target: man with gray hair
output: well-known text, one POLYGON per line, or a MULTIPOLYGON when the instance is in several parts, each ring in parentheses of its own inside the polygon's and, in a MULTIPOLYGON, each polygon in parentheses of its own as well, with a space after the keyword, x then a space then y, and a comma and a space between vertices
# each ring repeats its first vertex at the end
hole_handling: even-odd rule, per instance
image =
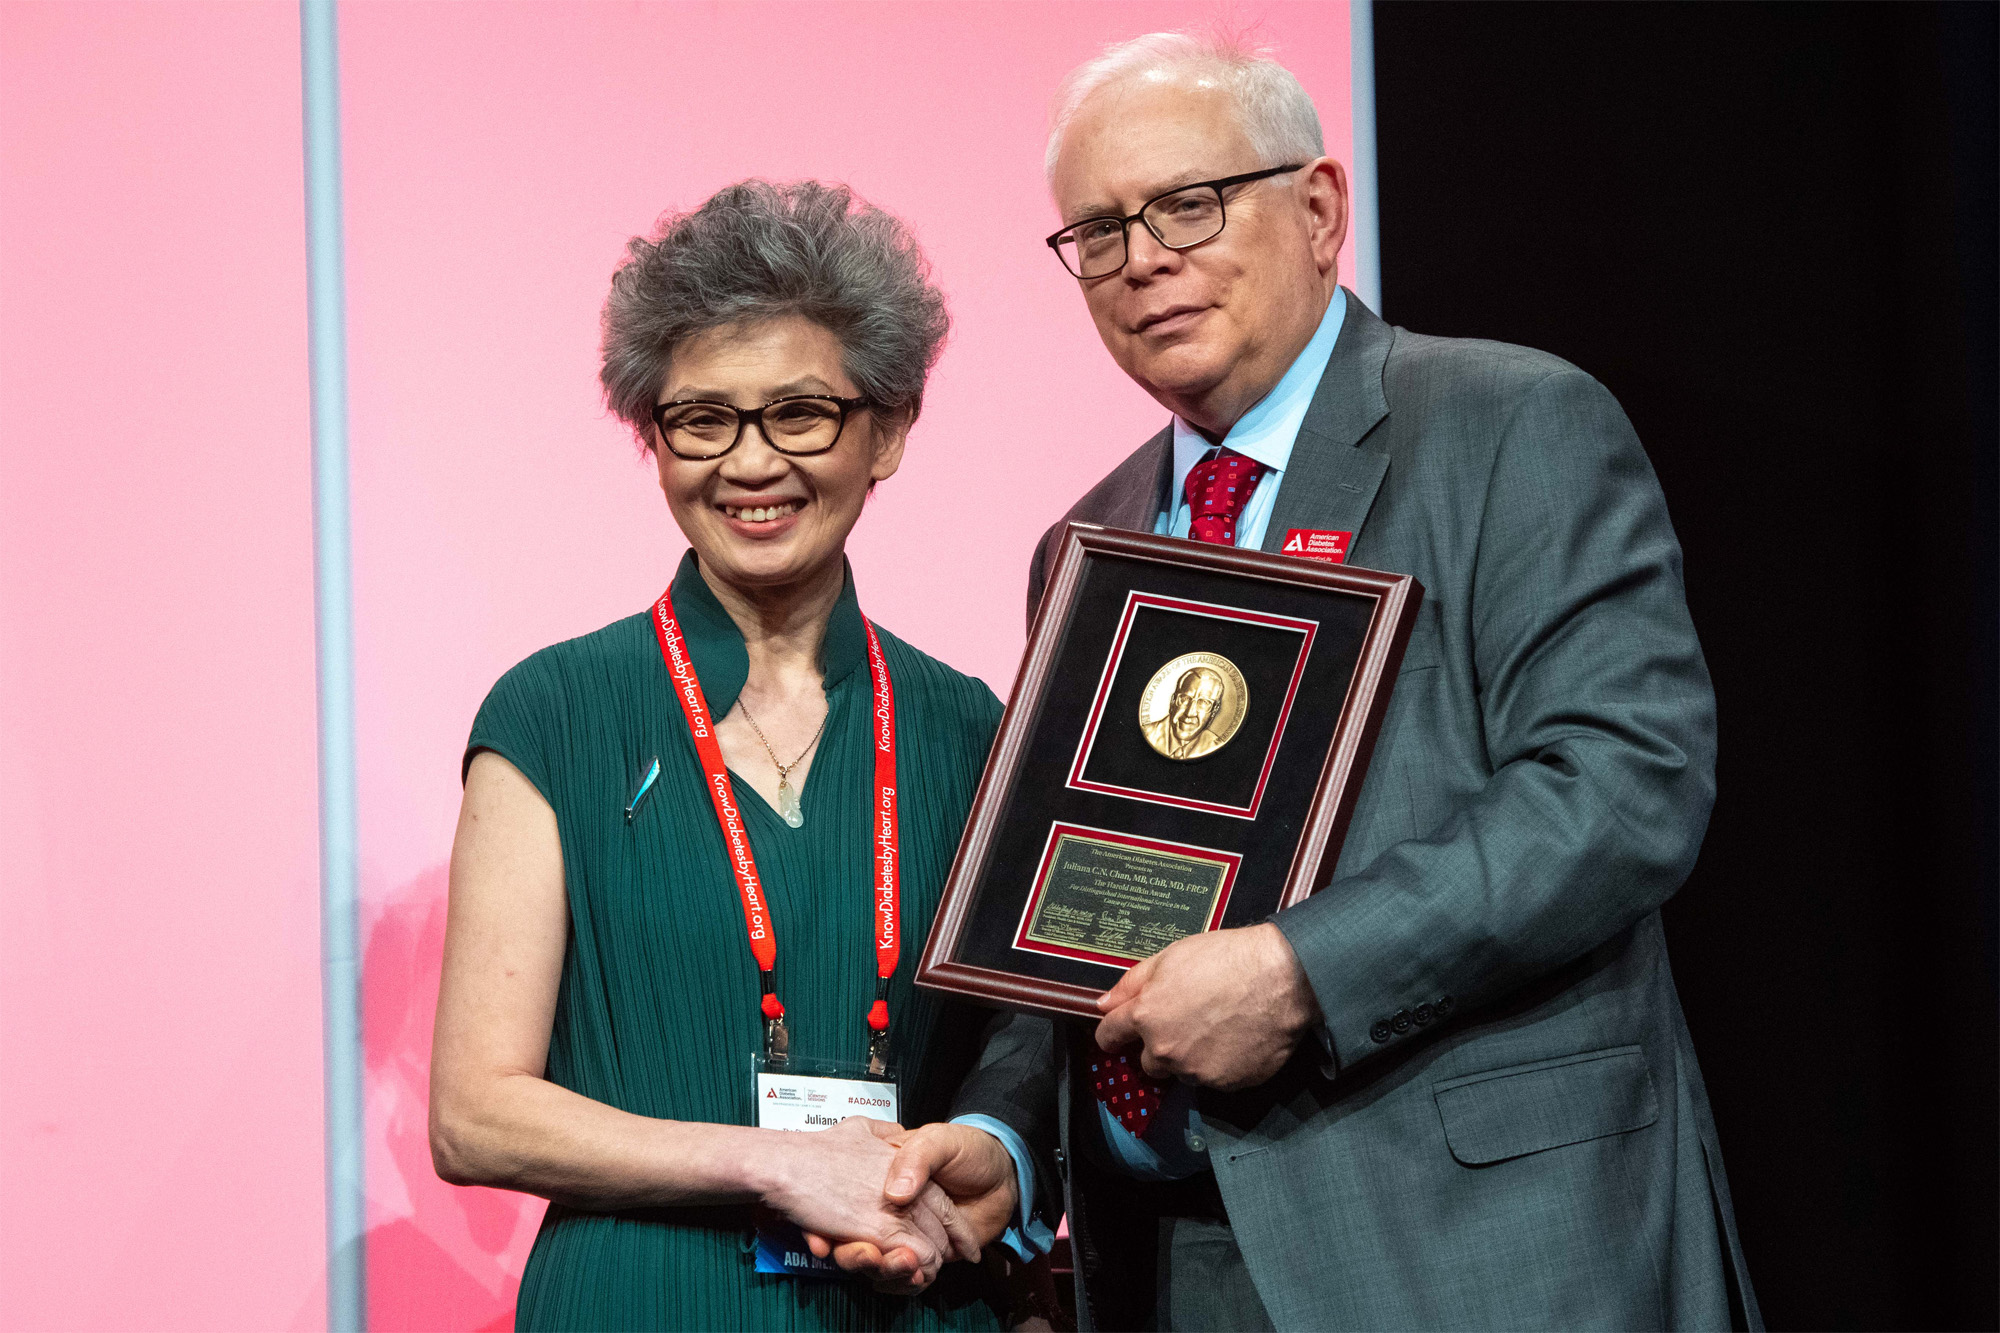
MULTIPOLYGON (((1062 227, 1050 238, 1112 357, 1173 419, 1076 504, 1065 518, 1410 572, 1428 590, 1333 879, 1317 896, 1260 924, 1187 937, 1132 968, 1104 999, 1099 1025, 1002 1016, 946 1124, 912 1134, 889 1174, 889 1196, 906 1199, 928 1177, 962 1201, 1015 1192, 1071 1219, 1081 1324, 1096 1328, 1758 1327, 1708 1103, 1668 966, 1659 910, 1693 865, 1714 796, 1715 712, 1709 677, 1684 601, 1679 550, 1647 456, 1611 394, 1576 367, 1523 347, 1421 336, 1386 324, 1339 284, 1335 260, 1348 227, 1347 182, 1295 77, 1261 52, 1159 33, 1117 46, 1073 74, 1058 99, 1046 163, 1062 227), (1155 1111, 1136 1133, 1101 1098, 1137 1088, 1155 1111), (1034 1168, 1015 1181, 1009 1150, 1034 1168)), ((1031 615, 1062 534, 1059 522, 1034 552, 1031 615)))

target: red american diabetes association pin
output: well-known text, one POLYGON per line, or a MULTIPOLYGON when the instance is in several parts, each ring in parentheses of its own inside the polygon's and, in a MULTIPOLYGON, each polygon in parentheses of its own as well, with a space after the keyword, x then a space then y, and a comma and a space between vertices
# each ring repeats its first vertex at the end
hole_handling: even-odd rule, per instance
POLYGON ((1344 564, 1352 536, 1352 531, 1289 529, 1280 552, 1284 554, 1336 564, 1344 564))

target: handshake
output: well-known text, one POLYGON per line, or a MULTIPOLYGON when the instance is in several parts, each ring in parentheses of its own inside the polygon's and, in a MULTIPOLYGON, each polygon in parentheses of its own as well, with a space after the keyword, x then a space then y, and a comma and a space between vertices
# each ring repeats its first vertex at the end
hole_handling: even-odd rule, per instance
MULTIPOLYGON (((912 1294, 930 1285, 945 1261, 979 1259, 983 1249, 1004 1231, 1020 1203, 1014 1159, 997 1138, 969 1124, 933 1123, 910 1131, 886 1122, 850 1117, 832 1130, 776 1136, 785 1141, 759 1191, 763 1201, 801 1228, 813 1253, 895 1294, 912 1294)), ((1101 1050, 1133 1049, 1146 1074, 1227 1089, 1255 1086, 1276 1074, 1310 1026, 1321 1021, 1317 1002, 1292 949, 1276 926, 1268 923, 1186 937, 1133 967, 1097 1003, 1105 1016, 1095 1035, 1101 1050)))
POLYGON ((944 1263, 954 1260, 979 1261, 984 1248, 1005 1230, 1019 1205, 1015 1161, 996 1137, 970 1125, 935 1123, 912 1130, 887 1122, 852 1116, 831 1129, 805 1134, 785 1133, 762 1173, 766 1178, 759 1191, 765 1203, 800 1228, 815 1254, 893 1294, 913 1295, 933 1283, 944 1263))

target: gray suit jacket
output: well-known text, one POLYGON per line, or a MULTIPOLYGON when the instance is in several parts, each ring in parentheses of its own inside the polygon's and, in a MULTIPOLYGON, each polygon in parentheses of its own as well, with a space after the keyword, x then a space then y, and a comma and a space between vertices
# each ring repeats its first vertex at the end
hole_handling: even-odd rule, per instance
MULTIPOLYGON (((1278 1328, 1684 1328, 1759 1325, 1703 1084, 1672 981, 1658 910, 1693 866, 1714 796, 1715 710, 1706 666, 1684 602, 1679 550, 1656 479, 1628 420, 1603 386, 1558 358, 1509 345, 1427 337, 1389 326, 1347 293, 1346 321, 1297 441, 1263 545, 1276 551, 1290 528, 1350 530, 1352 564, 1416 575, 1427 591, 1331 885, 1278 917, 1316 992, 1326 1027, 1275 1079, 1244 1094, 1200 1094, 1217 1183, 1259 1296, 1278 1328)), ((1014 1015, 996 1018, 984 1055, 954 1108, 999 1116, 1037 1147, 1069 1209, 1084 1326, 1125 1328, 1148 1318, 1154 1232, 1131 1202, 1143 1191, 1068 1151, 1071 1116, 1095 1114, 1068 1057, 1088 1026, 1014 1015)), ((1168 498, 1171 431, 1152 438, 1071 509, 1065 518, 1149 531, 1168 498)), ((1058 523, 1039 546, 1030 572, 1030 617, 1061 537, 1058 523)))

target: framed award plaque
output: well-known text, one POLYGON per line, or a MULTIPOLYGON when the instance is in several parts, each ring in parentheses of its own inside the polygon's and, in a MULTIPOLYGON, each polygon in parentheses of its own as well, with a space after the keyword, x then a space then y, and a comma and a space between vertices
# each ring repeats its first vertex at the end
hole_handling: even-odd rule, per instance
POLYGON ((1069 525, 917 973, 917 984, 1001 1006, 1098 1017, 1094 1002, 1126 969, 1175 940, 1197 932, 1256 923, 1310 895, 1330 875, 1423 592, 1411 576, 1079 524, 1069 525))

